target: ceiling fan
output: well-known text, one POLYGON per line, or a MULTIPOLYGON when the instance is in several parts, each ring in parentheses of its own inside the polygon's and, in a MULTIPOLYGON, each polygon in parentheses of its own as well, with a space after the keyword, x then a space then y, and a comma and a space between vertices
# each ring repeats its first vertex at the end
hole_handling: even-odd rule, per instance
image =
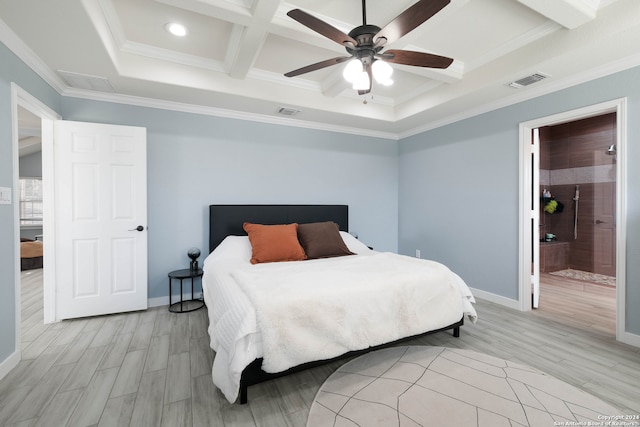
POLYGON ((349 55, 329 59, 285 73, 286 77, 292 77, 348 61, 350 61, 343 74, 347 80, 351 82, 360 95, 366 94, 371 91, 373 77, 383 84, 389 84, 391 74, 393 70, 387 63, 392 63, 431 68, 446 68, 453 62, 452 58, 426 53, 414 51, 391 49, 382 52, 384 46, 394 42, 423 23, 449 4, 451 0, 421 0, 411 6, 394 19, 383 28, 366 23, 366 0, 362 0, 363 24, 351 30, 348 35, 329 24, 299 9, 290 10, 287 15, 307 27, 345 47, 349 55))

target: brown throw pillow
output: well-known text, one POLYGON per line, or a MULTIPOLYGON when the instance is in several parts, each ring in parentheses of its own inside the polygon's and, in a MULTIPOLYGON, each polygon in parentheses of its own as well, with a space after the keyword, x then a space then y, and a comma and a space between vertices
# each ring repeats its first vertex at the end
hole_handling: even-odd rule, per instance
POLYGON ((317 222, 319 223, 299 224, 298 229, 298 238, 309 259, 334 257, 348 255, 355 255, 347 247, 340 235, 338 225, 334 222, 317 222))
POLYGON ((303 260, 307 258, 304 251, 299 242, 297 236, 297 230, 298 224, 266 225, 248 223, 244 223, 243 228, 247 232, 252 248, 252 257, 249 261, 253 264, 271 262, 303 260))

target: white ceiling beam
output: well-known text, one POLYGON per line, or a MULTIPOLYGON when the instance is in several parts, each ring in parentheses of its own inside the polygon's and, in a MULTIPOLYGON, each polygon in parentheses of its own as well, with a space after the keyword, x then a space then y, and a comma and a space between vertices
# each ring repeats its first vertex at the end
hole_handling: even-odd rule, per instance
POLYGON ((251 11, 247 8, 235 3, 226 1, 180 0, 155 0, 155 1, 175 7, 208 16, 225 21, 241 25, 249 25, 251 22, 251 11))
POLYGON ((520 3, 568 29, 574 29, 596 18, 597 6, 597 2, 590 0, 516 0, 520 3))
POLYGON ((343 77, 342 73, 345 65, 339 66, 334 66, 335 70, 326 78, 321 82, 321 90, 324 95, 330 97, 336 97, 346 89, 349 89, 351 86, 343 77))
POLYGON ((280 4, 280 0, 261 0, 255 2, 255 6, 252 12, 252 17, 251 24, 245 27, 236 50, 236 54, 231 64, 229 75, 235 78, 245 78, 256 60, 268 35, 271 22, 280 4))

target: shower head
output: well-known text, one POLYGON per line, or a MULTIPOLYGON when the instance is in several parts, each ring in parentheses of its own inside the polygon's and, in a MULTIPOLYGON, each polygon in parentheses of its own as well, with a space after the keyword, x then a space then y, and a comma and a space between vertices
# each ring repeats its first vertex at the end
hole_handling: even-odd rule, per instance
POLYGON ((606 152, 609 155, 613 155, 617 154, 617 151, 616 146, 617 145, 613 144, 611 145, 610 145, 606 152))

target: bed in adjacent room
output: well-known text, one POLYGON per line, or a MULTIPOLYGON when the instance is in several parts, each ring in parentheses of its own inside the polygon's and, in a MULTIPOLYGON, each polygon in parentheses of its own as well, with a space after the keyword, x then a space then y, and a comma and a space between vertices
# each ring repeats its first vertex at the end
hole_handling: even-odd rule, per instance
POLYGON ((40 268, 43 268, 43 245, 42 241, 33 240, 26 238, 21 238, 20 252, 21 262, 21 271, 40 268))
POLYGON ((247 402, 247 388, 251 385, 337 358, 361 353, 422 334, 451 329, 457 337, 465 315, 474 322, 476 318, 472 294, 462 279, 441 263, 373 250, 348 233, 348 207, 344 205, 211 205, 210 210, 210 254, 204 261, 203 294, 208 311, 211 346, 216 353, 212 371, 213 381, 229 401, 247 402))

